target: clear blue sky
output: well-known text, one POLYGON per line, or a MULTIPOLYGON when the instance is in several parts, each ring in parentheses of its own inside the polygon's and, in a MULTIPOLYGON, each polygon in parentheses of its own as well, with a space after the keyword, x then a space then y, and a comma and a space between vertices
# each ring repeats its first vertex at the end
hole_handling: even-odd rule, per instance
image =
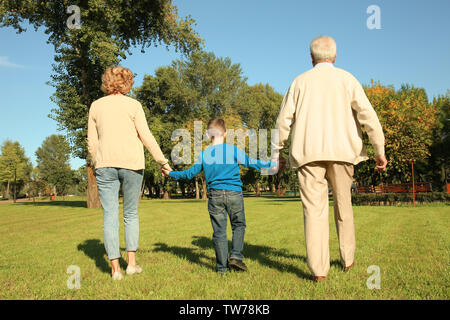
MULTIPOLYGON (((419 1, 415 0, 323 0, 319 2, 296 0, 230 0, 226 1, 210 0, 173 1, 182 16, 191 15, 197 22, 196 30, 205 41, 205 49, 219 56, 229 56, 234 63, 240 63, 249 83, 269 83, 283 95, 294 77, 310 68, 309 43, 315 37, 322 34, 331 35, 336 39, 338 50, 336 65, 351 72, 364 84, 369 84, 371 79, 378 80, 385 85, 394 85, 397 89, 403 82, 425 88, 430 99, 439 94, 445 94, 450 87, 450 0, 419 1), (378 5, 381 10, 381 30, 370 30, 365 26, 368 15, 365 10, 371 5, 378 5)), ((35 162, 34 153, 46 137, 57 132, 57 123, 47 117, 53 107, 49 99, 54 89, 46 84, 50 77, 54 53, 51 45, 46 44, 47 37, 41 29, 36 33, 32 27, 25 34, 17 35, 14 30, 2 28, 0 32, 0 143, 7 138, 18 141, 24 146, 27 155, 35 162)), ((138 49, 122 64, 137 73, 136 85, 141 85, 143 74, 152 74, 158 66, 168 65, 173 59, 181 57, 172 50, 167 51, 164 47, 152 48, 142 55, 138 49)), ((83 164, 83 160, 73 159, 72 166, 76 168, 83 164)))

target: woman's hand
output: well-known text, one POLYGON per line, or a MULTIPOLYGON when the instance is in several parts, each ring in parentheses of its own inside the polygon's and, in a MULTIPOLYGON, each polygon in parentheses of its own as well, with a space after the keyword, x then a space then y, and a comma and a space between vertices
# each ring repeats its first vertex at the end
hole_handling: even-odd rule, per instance
POLYGON ((162 175, 165 177, 169 177, 169 173, 172 171, 173 171, 169 165, 168 164, 164 166, 163 166, 161 170, 162 171, 162 175))

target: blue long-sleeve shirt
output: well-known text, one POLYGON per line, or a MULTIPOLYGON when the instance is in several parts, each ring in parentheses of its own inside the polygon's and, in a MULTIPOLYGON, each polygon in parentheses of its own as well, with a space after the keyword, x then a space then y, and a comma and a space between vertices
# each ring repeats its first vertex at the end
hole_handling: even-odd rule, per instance
POLYGON ((238 191, 242 191, 242 183, 239 172, 239 165, 243 165, 247 168, 252 168, 259 171, 264 168, 270 168, 276 166, 276 162, 258 160, 251 158, 243 151, 238 148, 234 145, 224 144, 213 145, 204 150, 191 168, 183 171, 170 171, 169 176, 177 180, 182 179, 191 180, 203 170, 205 175, 206 182, 208 190, 213 189, 220 189, 238 191))

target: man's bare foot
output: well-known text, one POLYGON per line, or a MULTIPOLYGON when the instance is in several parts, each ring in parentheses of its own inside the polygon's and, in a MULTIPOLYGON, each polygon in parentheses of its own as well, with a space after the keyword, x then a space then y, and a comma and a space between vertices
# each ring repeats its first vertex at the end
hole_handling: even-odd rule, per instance
POLYGON ((348 271, 354 266, 354 261, 352 264, 344 268, 346 269, 343 270, 348 271))

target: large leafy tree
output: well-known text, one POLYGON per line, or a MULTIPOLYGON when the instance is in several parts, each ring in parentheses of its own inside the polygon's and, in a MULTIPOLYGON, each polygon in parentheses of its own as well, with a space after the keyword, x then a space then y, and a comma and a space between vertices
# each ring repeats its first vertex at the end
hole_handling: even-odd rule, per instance
POLYGON ((246 81, 242 74, 242 70, 239 64, 233 64, 230 58, 217 57, 211 52, 198 51, 193 53, 186 59, 180 59, 173 61, 171 65, 158 68, 155 72, 155 76, 146 75, 142 86, 136 90, 136 96, 148 109, 152 117, 159 117, 166 121, 178 124, 190 119, 201 118, 208 118, 225 115, 231 109, 233 100, 246 81))
POLYGON ((430 147, 433 143, 433 132, 438 125, 437 110, 428 100, 425 90, 404 84, 398 91, 391 87, 385 87, 378 83, 372 83, 371 87, 366 87, 366 94, 377 112, 385 134, 385 149, 389 163, 386 173, 378 174, 373 171, 374 163, 373 150, 368 141, 367 135, 363 136, 367 146, 368 154, 371 160, 359 164, 355 176, 358 181, 364 184, 397 183, 411 181, 412 176, 411 167, 412 162, 425 161, 430 155, 430 147))
POLYGON ((15 199, 20 190, 29 179, 33 168, 29 158, 26 157, 24 148, 17 142, 7 140, 1 145, 0 166, 0 182, 5 188, 5 194, 9 199, 12 190, 14 199, 15 199))
MULTIPOLYGON (((51 84, 57 90, 51 99, 57 106, 52 112, 52 116, 59 124, 61 129, 67 130, 74 155, 87 160, 88 154, 86 144, 88 111, 92 102, 104 95, 100 90, 101 76, 106 68, 117 64, 128 55, 133 47, 140 46, 143 52, 146 48, 162 43, 174 46, 176 50, 186 53, 199 49, 202 41, 192 28, 194 21, 189 17, 182 19, 177 15, 177 9, 170 0, 81 0, 77 1, 67 0, 46 1, 24 0, 3 0, 0 4, 0 26, 14 27, 19 33, 24 31, 26 21, 36 29, 43 28, 45 33, 49 35, 48 42, 53 45, 56 53, 51 84), (69 15, 66 10, 72 5, 76 5, 80 8, 81 28, 69 29, 66 25, 69 15)), ((88 207, 96 207, 100 206, 93 170, 88 158, 88 207)))
POLYGON ((36 196, 47 195, 51 193, 52 192, 51 187, 46 181, 40 178, 40 176, 39 169, 35 166, 31 172, 30 177, 28 182, 25 186, 24 190, 28 195, 29 198, 33 197, 33 202, 35 202, 35 198, 36 196))
POLYGON ((37 166, 40 178, 41 178, 56 189, 56 193, 62 195, 66 194, 70 185, 73 184, 73 173, 70 166, 70 147, 64 136, 60 135, 51 135, 44 140, 41 147, 39 147, 35 153, 37 158, 37 166))

